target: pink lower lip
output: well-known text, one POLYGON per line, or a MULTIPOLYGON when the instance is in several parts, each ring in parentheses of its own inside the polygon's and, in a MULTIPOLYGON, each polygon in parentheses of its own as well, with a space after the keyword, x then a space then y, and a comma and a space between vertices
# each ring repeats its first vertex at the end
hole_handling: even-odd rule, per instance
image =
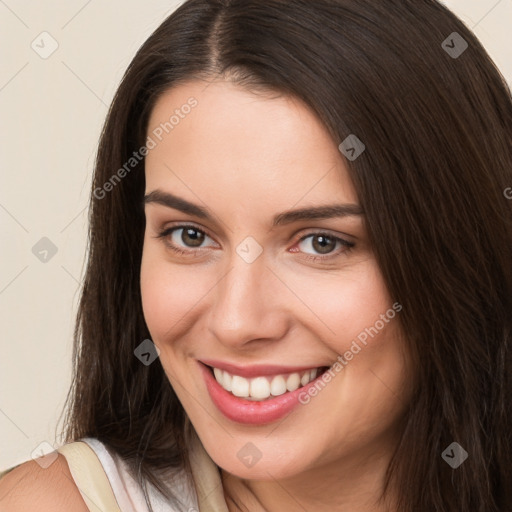
POLYGON ((307 391, 308 387, 314 385, 316 379, 304 386, 292 392, 288 392, 274 398, 259 402, 247 400, 243 398, 237 397, 220 386, 208 367, 201 363, 198 363, 203 373, 208 391, 212 400, 222 414, 231 420, 240 423, 257 425, 269 423, 276 421, 287 415, 300 403, 298 398, 301 392, 307 391))

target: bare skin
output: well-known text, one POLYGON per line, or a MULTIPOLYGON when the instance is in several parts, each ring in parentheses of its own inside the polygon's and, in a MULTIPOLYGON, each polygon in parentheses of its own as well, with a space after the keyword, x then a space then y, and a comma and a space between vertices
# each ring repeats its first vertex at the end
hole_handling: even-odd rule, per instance
POLYGON ((71 511, 76 512, 88 512, 89 510, 82 497, 73 479, 64 455, 59 454, 57 458, 50 466, 43 468, 33 460, 22 464, 11 471, 0 480, 0 511, 5 512, 28 512, 32 511, 49 512, 71 511))

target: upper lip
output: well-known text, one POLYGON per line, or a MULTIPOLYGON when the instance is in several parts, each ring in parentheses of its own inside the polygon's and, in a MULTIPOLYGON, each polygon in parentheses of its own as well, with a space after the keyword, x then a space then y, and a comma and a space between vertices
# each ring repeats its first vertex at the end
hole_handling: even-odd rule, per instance
POLYGON ((208 366, 224 370, 233 375, 249 378, 260 376, 264 376, 281 374, 298 373, 304 371, 324 367, 321 365, 293 366, 271 365, 269 364, 249 365, 240 366, 236 364, 214 360, 200 360, 200 362, 208 366))

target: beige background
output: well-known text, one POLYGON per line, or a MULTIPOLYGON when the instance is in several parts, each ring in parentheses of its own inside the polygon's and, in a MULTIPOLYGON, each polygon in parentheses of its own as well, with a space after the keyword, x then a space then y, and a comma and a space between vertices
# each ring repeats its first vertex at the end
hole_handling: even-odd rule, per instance
MULTIPOLYGON (((55 433, 71 378, 72 333, 86 246, 87 201, 97 140, 109 104, 122 74, 139 46, 160 23, 180 2, 166 0, 130 1, 69 0, 65 1, 0 0, 0 31, 1 55, 0 84, 1 154, 0 223, 2 234, 2 264, 0 270, 1 353, 0 360, 0 470, 30 458, 41 442, 45 453, 60 442, 55 433), (32 251, 33 246, 43 237, 49 238, 58 251, 43 263, 32 251), (31 47, 32 41, 38 52, 45 53, 58 43, 58 49, 45 60, 31 47)), ((446 4, 473 29, 510 83, 512 79, 512 0, 446 0, 446 4)))

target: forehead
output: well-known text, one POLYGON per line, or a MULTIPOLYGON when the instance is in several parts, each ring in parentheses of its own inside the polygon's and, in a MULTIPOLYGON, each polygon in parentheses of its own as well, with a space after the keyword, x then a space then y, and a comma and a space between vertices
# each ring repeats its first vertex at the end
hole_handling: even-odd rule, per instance
POLYGON ((260 205, 276 211, 293 205, 304 206, 334 200, 357 203, 357 198, 342 157, 337 146, 321 122, 305 104, 293 97, 274 94, 254 94, 230 82, 222 81, 209 82, 194 81, 171 88, 163 94, 155 104, 150 117, 147 134, 153 140, 154 146, 146 156, 146 193, 158 189, 178 193, 191 200, 199 198, 208 204, 223 206, 239 201, 251 206, 260 205))

